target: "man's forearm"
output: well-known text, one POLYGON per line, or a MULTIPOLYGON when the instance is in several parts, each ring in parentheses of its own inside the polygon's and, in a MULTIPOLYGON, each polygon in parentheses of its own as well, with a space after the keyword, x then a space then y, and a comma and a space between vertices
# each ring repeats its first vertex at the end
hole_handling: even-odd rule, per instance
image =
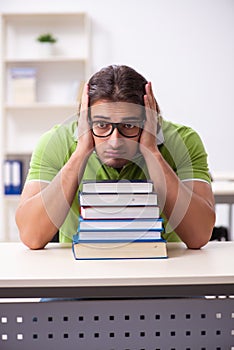
POLYGON ((55 177, 50 184, 43 188, 38 190, 34 195, 24 198, 24 193, 22 196, 22 202, 17 210, 16 217, 17 224, 19 228, 22 241, 32 249, 37 249, 42 248, 52 239, 54 235, 63 223, 69 211, 75 196, 87 162, 88 156, 76 151, 69 160, 55 177))
POLYGON ((211 193, 208 185, 204 183, 191 181, 187 183, 182 183, 177 176, 158 151, 152 153, 148 152, 145 158, 150 176, 154 183, 155 190, 158 194, 160 207, 167 218, 169 226, 168 229, 176 232, 183 241, 191 248, 199 248, 208 242, 215 222, 215 216, 211 193), (206 191, 205 185, 207 187, 207 196, 202 196, 198 186, 203 187, 202 191, 206 191))

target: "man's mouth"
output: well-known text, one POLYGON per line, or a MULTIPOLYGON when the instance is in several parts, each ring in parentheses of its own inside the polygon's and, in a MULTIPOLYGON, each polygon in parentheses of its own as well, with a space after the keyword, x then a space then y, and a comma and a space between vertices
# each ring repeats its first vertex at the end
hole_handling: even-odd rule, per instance
POLYGON ((116 158, 124 158, 125 153, 126 152, 122 151, 109 150, 105 152, 105 154, 107 157, 116 158))

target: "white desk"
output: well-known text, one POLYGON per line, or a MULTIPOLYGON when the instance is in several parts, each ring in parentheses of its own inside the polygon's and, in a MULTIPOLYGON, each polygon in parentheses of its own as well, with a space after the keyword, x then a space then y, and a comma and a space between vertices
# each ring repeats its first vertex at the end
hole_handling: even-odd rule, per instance
POLYGON ((212 183, 212 189, 217 203, 228 203, 233 204, 234 202, 234 181, 217 181, 212 183))
POLYGON ((71 246, 52 243, 44 250, 31 251, 19 243, 0 243, 0 298, 13 297, 85 297, 89 300, 82 300, 45 303, 0 303, 0 349, 21 350, 28 348, 33 349, 77 349, 81 350, 142 349, 158 349, 162 350, 175 349, 189 349, 193 350, 204 349, 220 349, 234 349, 234 298, 227 297, 234 294, 234 242, 211 242, 201 250, 189 250, 182 244, 172 243, 168 245, 169 258, 156 260, 86 261, 76 261, 72 255, 71 246), (197 295, 223 295, 222 299, 186 298, 197 295))
POLYGON ((221 171, 217 172, 212 172, 212 175, 213 181, 234 181, 234 171, 221 171))
POLYGON ((207 295, 234 294, 234 242, 223 244, 219 242, 211 242, 201 250, 189 250, 183 243, 167 243, 169 259, 140 260, 86 261, 75 261, 70 244, 49 243, 45 249, 36 251, 30 250, 21 243, 0 243, 0 297, 78 297, 88 296, 93 297, 108 296, 107 292, 109 287, 112 293, 115 287, 120 293, 122 289, 130 295, 131 287, 135 293, 131 296, 136 296, 135 292, 140 290, 144 286, 143 296, 152 296, 151 289, 154 295, 174 296, 178 293, 185 295, 207 295), (206 287, 205 293, 202 292, 206 287))

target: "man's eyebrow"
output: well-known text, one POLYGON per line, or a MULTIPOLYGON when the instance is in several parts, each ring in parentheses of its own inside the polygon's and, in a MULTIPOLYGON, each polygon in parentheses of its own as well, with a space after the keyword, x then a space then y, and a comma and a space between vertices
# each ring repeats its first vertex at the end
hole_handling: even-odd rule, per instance
POLYGON ((95 115, 91 118, 94 120, 95 119, 101 120, 99 119, 105 120, 109 120, 107 121, 111 120, 111 118, 106 116, 99 115, 95 115))
MULTIPOLYGON (((142 121, 142 117, 141 116, 137 117, 139 116, 129 116, 127 117, 122 117, 121 122, 140 122, 142 121)), ((99 115, 94 115, 92 118, 92 120, 105 120, 110 121, 111 119, 110 117, 99 115)))
POLYGON ((140 116, 129 116, 127 117, 123 117, 122 121, 127 122, 125 121, 129 121, 130 123, 130 121, 135 122, 140 122, 142 121, 142 117, 140 116))

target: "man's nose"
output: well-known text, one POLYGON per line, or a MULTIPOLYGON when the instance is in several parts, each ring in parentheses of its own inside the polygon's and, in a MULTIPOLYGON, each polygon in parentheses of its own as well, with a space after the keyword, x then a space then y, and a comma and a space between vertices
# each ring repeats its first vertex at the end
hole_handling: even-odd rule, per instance
POLYGON ((117 147, 123 143, 123 138, 124 138, 119 132, 117 128, 117 126, 109 137, 108 141, 111 143, 112 147, 117 147))

